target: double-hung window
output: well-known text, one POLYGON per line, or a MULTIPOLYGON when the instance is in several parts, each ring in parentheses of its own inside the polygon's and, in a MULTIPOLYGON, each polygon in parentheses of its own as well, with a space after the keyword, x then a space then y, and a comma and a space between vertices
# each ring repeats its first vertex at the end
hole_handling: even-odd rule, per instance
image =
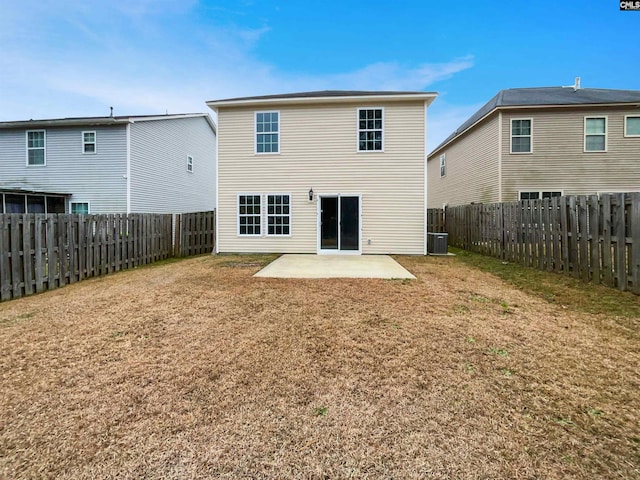
POLYGON ((257 236, 261 235, 261 195, 253 194, 240 194, 238 197, 238 234, 244 236, 257 236))
POLYGON ((291 222, 290 209, 290 195, 286 194, 267 194, 267 235, 290 235, 291 222))
POLYGON ((27 140, 27 166, 42 166, 46 165, 46 134, 44 130, 34 130, 26 132, 27 140))
POLYGON ((511 153, 532 153, 532 119, 511 119, 511 153))
POLYGON ((624 137, 640 137, 640 116, 633 116, 629 115, 625 116, 624 137))
POLYGON ((358 151, 383 151, 384 113, 382 108, 358 108, 358 151))
POLYGON ((257 154, 268 153, 279 153, 279 112, 275 111, 271 112, 256 112, 255 117, 255 125, 256 139, 255 150, 257 154))
POLYGON ((585 117, 584 122, 584 152, 607 152, 607 117, 585 117))
POLYGON ((445 177, 446 175, 446 154, 442 154, 440 157, 440 177, 445 177))
POLYGON ((96 153, 96 131, 82 131, 83 147, 83 153, 87 154, 91 154, 96 153))

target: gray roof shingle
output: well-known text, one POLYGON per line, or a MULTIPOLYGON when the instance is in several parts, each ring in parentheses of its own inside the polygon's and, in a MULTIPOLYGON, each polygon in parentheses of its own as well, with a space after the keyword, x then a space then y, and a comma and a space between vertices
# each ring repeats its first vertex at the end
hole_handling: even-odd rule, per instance
POLYGON ((197 116, 208 117, 207 113, 188 113, 186 114, 145 115, 123 116, 91 117, 72 117, 66 118, 10 121, 0 122, 0 129, 29 128, 40 128, 62 126, 95 126, 124 124, 132 122, 159 119, 166 119, 185 118, 197 116))
POLYGON ((540 87, 536 88, 520 88, 501 90, 432 151, 430 155, 436 152, 443 146, 466 131, 491 112, 502 107, 525 107, 529 106, 534 107, 573 105, 596 105, 640 103, 640 90, 625 90, 603 89, 563 87, 540 87))

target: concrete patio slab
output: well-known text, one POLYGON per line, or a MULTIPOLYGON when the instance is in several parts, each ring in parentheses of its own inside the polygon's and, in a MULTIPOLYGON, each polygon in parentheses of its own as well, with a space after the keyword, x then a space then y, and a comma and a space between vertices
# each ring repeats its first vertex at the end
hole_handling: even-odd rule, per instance
POLYGON ((416 279, 413 275, 388 255, 325 255, 303 254, 285 254, 280 257, 255 274, 254 277, 281 278, 372 278, 395 279, 416 279))

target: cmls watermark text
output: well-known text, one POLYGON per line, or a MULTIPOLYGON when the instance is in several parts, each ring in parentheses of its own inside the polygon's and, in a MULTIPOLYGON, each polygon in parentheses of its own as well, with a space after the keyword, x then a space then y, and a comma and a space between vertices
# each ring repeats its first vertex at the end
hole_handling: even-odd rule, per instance
POLYGON ((633 10, 640 11, 640 1, 620 1, 620 10, 633 10))

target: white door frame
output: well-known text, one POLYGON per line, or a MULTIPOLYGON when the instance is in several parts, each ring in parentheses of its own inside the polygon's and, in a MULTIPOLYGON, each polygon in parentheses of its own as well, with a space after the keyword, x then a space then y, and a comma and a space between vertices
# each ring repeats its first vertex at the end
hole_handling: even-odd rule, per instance
MULTIPOLYGON (((362 231, 363 227, 362 218, 362 194, 338 193, 323 193, 317 195, 317 254, 322 255, 362 255, 362 231), (358 217, 359 221, 358 230, 358 250, 323 249, 321 247, 321 198, 338 198, 338 214, 340 210, 340 197, 358 197, 358 217)), ((338 225, 338 247, 340 244, 340 225, 338 225)))

